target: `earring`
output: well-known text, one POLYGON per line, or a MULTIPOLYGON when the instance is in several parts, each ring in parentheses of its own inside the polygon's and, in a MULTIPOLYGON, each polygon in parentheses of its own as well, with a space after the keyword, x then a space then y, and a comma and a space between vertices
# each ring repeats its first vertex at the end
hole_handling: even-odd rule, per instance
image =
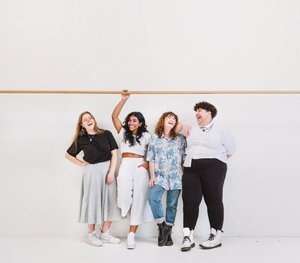
POLYGON ((84 133, 85 129, 83 126, 81 129, 84 133))

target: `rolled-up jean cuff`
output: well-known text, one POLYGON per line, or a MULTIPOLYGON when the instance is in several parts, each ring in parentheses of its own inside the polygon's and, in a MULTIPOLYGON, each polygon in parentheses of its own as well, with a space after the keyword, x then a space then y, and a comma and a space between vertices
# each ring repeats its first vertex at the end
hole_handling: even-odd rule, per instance
POLYGON ((173 227, 174 225, 174 223, 166 222, 166 225, 173 227))
POLYGON ((163 217, 161 218, 159 218, 155 219, 157 218, 154 219, 156 223, 157 222, 165 221, 165 218, 163 217))

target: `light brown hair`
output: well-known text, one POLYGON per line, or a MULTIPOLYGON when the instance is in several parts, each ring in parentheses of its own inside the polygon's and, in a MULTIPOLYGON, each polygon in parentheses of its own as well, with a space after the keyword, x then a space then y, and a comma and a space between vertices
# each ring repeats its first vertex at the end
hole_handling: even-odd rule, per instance
POLYGON ((171 112, 166 112, 164 113, 163 113, 158 122, 155 128, 155 132, 154 133, 158 135, 159 138, 161 138, 163 133, 164 133, 164 128, 165 118, 169 116, 174 116, 176 121, 176 122, 173 128, 171 129, 170 134, 171 139, 177 138, 176 137, 176 135, 175 130, 178 124, 178 117, 175 113, 171 112))
POLYGON ((85 128, 81 125, 82 123, 82 119, 83 115, 88 114, 89 114, 94 121, 94 131, 96 134, 100 134, 104 132, 105 131, 104 129, 100 129, 97 125, 97 123, 94 116, 90 113, 91 112, 86 111, 82 113, 81 113, 78 119, 75 136, 73 138, 73 142, 71 142, 75 144, 75 151, 77 151, 77 141, 79 136, 84 136, 87 132, 85 128))

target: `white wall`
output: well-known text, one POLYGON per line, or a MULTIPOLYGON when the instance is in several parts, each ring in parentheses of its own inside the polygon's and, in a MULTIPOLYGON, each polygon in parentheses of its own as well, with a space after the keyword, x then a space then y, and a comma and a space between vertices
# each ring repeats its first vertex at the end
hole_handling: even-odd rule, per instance
MULTIPOLYGON (((77 1, 29 1, 0 1, 0 90, 119 90, 127 88, 131 90, 299 90, 300 48, 299 1, 77 1)), ((232 130, 237 140, 238 151, 230 160, 224 191, 225 213, 224 236, 300 236, 300 231, 297 227, 300 217, 298 209, 299 192, 300 120, 297 113, 300 112, 299 95, 132 95, 120 117, 124 118, 129 111, 138 110, 144 113, 151 134, 160 115, 165 111, 171 110, 178 114, 181 121, 194 118, 193 106, 198 101, 205 100, 215 104, 219 111, 216 120, 226 123, 232 130)), ((64 156, 74 134, 77 118, 82 111, 89 110, 95 115, 100 126, 111 131, 116 135, 110 118, 111 112, 120 99, 120 95, 44 95, 0 94, 0 202, 0 236, 77 236, 86 234, 86 225, 77 223, 79 197, 82 169, 67 161, 64 156)), ((208 223, 204 202, 195 235, 208 235, 208 223)), ((112 224, 114 230, 118 236, 126 236, 129 223, 127 219, 112 224)), ((150 223, 140 227, 138 236, 156 236, 156 225, 150 223)), ((174 234, 180 237, 182 224, 182 203, 180 199, 174 234)))

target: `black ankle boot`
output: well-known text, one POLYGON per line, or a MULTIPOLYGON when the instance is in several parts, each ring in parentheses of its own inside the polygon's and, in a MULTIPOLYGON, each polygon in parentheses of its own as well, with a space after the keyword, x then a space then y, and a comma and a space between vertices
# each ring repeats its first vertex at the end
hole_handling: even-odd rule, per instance
POLYGON ((172 227, 171 226, 167 226, 170 228, 170 234, 168 235, 167 242, 165 245, 168 246, 172 246, 173 245, 173 241, 171 237, 172 229, 172 227))
POLYGON ((167 243, 169 234, 171 233, 171 228, 169 228, 166 224, 164 220, 161 224, 157 224, 158 226, 159 233, 158 242, 158 246, 163 246, 167 243))

